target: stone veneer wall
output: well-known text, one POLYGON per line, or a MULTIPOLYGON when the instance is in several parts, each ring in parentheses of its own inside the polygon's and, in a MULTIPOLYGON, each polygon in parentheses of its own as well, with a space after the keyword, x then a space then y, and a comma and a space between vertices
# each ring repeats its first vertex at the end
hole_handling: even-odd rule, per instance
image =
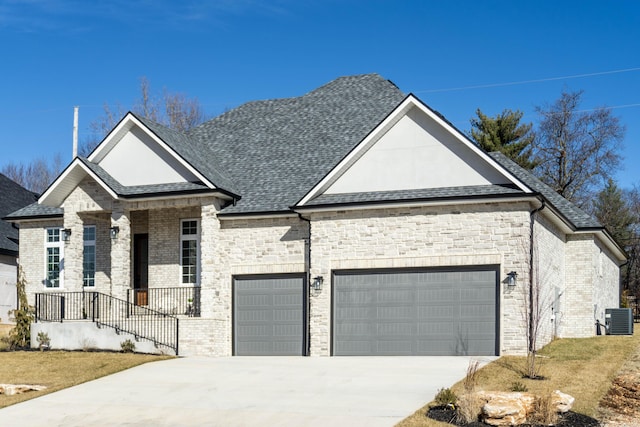
POLYGON ((563 313, 563 320, 562 337, 571 338, 577 338, 593 336, 595 332, 594 289, 596 282, 596 271, 598 267, 598 261, 594 254, 594 234, 575 234, 567 236, 566 253, 567 264, 566 273, 566 285, 567 291, 563 313))
POLYGON ((596 277, 593 296, 594 309, 596 320, 603 324, 605 323, 605 309, 610 308, 620 308, 620 291, 621 293, 620 268, 612 254, 602 243, 599 239, 595 239, 595 245, 592 247, 594 259, 596 259, 596 277))
MULTIPOLYGON (((31 301, 34 293, 44 291, 44 227, 72 228, 72 240, 65 244, 64 290, 82 290, 82 225, 96 225, 98 233, 96 290, 124 298, 131 284, 132 238, 135 233, 149 233, 149 286, 176 286, 179 282, 179 236, 181 219, 201 218, 201 260, 202 318, 181 319, 181 345, 190 354, 230 355, 232 350, 232 277, 238 275, 304 273, 310 263, 310 276, 325 276, 323 292, 310 294, 310 335, 312 355, 329 355, 331 327, 331 271, 345 269, 398 268, 475 265, 496 265, 500 267, 500 348, 502 354, 522 354, 526 349, 523 315, 524 299, 521 285, 528 282, 529 213, 532 208, 529 203, 475 204, 435 207, 407 207, 315 213, 310 215, 311 225, 297 216, 245 219, 217 218, 221 201, 213 197, 200 197, 132 202, 113 201, 103 189, 90 180, 85 180, 65 200, 65 218, 21 222, 20 248, 31 301), (502 283, 509 271, 518 271, 518 288, 509 290, 502 283), (114 242, 109 237, 109 227, 120 226, 120 235, 114 242), (306 259, 310 232, 311 260, 306 259)), ((612 255, 589 234, 567 236, 538 214, 536 235, 540 252, 541 277, 555 297, 555 287, 565 290, 561 302, 562 314, 557 332, 561 336, 593 336, 594 310, 618 306, 618 294, 610 289, 619 276, 612 255)), ((553 326, 549 318, 543 333, 544 343, 553 335, 553 326)))
POLYGON ((305 243, 308 238, 309 228, 307 222, 296 217, 275 217, 260 219, 225 219, 220 222, 220 228, 215 241, 206 243, 215 246, 215 267, 213 272, 215 292, 213 300, 213 318, 221 322, 220 324, 224 329, 214 333, 221 333, 220 341, 216 343, 215 355, 230 355, 232 347, 232 278, 236 275, 305 273, 305 243))
POLYGON ((361 268, 397 268, 478 265, 499 265, 501 286, 500 299, 500 347, 502 353, 521 353, 526 346, 521 309, 523 304, 522 293, 508 290, 502 283, 509 271, 519 272, 519 280, 528 280, 527 272, 530 216, 529 212, 531 208, 528 203, 506 203, 500 204, 480 204, 436 207, 413 207, 370 210, 355 210, 311 214, 311 278, 320 275, 326 277, 323 292, 311 296, 310 331, 311 355, 330 355, 331 317, 331 288, 329 279, 333 270, 361 268))
MULTIPOLYGON (((26 282, 26 289, 30 305, 35 303, 35 293, 44 291, 49 288, 44 288, 45 270, 45 229, 51 227, 62 227, 63 223, 62 219, 51 219, 47 220, 43 220, 24 222, 20 223, 20 236, 19 243, 20 263, 23 267, 26 282)), ((63 282, 64 287, 67 282, 63 282)), ((57 291, 57 288, 51 291, 57 291)), ((64 279, 64 272, 62 272, 63 277, 64 279)))
MULTIPOLYGON (((556 301, 556 294, 564 295, 565 285, 565 234, 545 217, 543 211, 535 215, 534 235, 533 280, 534 289, 538 290, 538 309, 534 319, 540 319, 533 324, 538 327, 537 342, 537 347, 541 348, 552 340, 556 333, 560 334, 562 329, 563 321, 561 313, 556 313, 556 317, 553 321, 554 310, 565 305, 562 301, 563 297, 556 301)), ((529 283, 522 283, 517 287, 524 292, 528 292, 529 283)), ((521 307, 524 317, 525 306, 521 307)))

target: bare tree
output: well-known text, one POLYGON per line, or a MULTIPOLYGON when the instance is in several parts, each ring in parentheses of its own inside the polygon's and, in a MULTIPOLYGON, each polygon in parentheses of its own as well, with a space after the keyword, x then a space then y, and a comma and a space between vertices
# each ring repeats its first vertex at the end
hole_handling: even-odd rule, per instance
POLYGON ((89 127, 91 134, 80 146, 78 150, 79 155, 82 156, 87 157, 102 140, 116 125, 120 119, 124 116, 125 112, 120 104, 117 104, 114 109, 105 103, 103 106, 104 114, 101 118, 93 121, 89 125, 89 127))
POLYGON ((60 173, 63 168, 62 158, 60 154, 56 154, 53 158, 48 159, 43 157, 35 159, 27 163, 21 163, 11 162, 2 167, 2 173, 6 176, 25 188, 35 193, 42 194, 46 189, 60 173))
POLYGON ((595 188, 605 182, 612 174, 621 161, 620 152, 625 131, 618 118, 613 116, 610 109, 600 108, 590 111, 584 111, 579 109, 583 91, 571 92, 563 91, 559 99, 545 109, 538 107, 537 111, 542 117, 537 134, 535 145, 537 167, 534 171, 542 180, 564 197, 579 205, 585 205, 595 188))
MULTIPOLYGON (((140 116, 182 132, 186 132, 205 121, 206 117, 197 98, 189 98, 181 93, 173 93, 164 88, 161 98, 157 98, 152 95, 149 80, 143 76, 140 80, 140 96, 131 110, 140 116)), ((89 124, 93 135, 85 141, 79 150, 80 155, 87 156, 115 126, 124 115, 126 111, 118 104, 114 109, 105 103, 103 116, 89 124)))
POLYGON ((523 251, 527 255, 525 264, 528 274, 528 280, 518 286, 521 290, 522 306, 522 320, 525 327, 525 335, 527 343, 527 354, 525 368, 522 373, 524 377, 534 379, 542 378, 540 371, 541 367, 539 363, 537 354, 541 346, 541 339, 550 337, 556 333, 549 330, 550 326, 551 315, 556 314, 556 323, 559 319, 554 306, 555 301, 554 296, 555 288, 552 288, 551 271, 547 266, 541 268, 541 264, 545 263, 544 255, 540 249, 536 235, 536 224, 540 224, 536 219, 539 211, 545 208, 542 206, 532 212, 530 217, 529 240, 522 239, 521 243, 523 251))
POLYGON ((187 98, 184 94, 178 93, 172 94, 165 90, 164 95, 164 102, 166 114, 165 124, 169 127, 179 131, 185 132, 200 124, 206 119, 199 102, 196 98, 187 98))

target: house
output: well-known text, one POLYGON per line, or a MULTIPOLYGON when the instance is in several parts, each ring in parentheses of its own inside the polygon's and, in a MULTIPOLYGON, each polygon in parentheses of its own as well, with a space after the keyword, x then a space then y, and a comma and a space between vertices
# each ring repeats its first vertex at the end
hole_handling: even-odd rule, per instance
POLYGON ((375 74, 341 77, 300 97, 250 102, 209 121, 186 133, 177 132, 129 112, 87 158, 76 157, 35 203, 8 216, 20 226, 20 243, 30 299, 38 308, 37 328, 49 328, 54 347, 56 328, 90 324, 85 332, 110 329, 188 354, 231 355, 497 355, 526 353, 530 285, 537 291, 539 346, 556 337, 585 337, 595 335, 595 321, 604 322, 604 309, 619 306, 619 266, 626 261, 624 252, 599 223, 501 154, 483 152, 445 119, 412 94, 403 94, 393 83, 375 74))
MULTIPOLYGON (((0 323, 7 323, 11 321, 11 317, 9 313, 16 308, 17 298, 16 289, 18 257, 18 230, 12 223, 4 221, 0 219, 0 323)), ((0 173, 0 218, 37 201, 37 196, 24 188, 4 175, 0 173)))

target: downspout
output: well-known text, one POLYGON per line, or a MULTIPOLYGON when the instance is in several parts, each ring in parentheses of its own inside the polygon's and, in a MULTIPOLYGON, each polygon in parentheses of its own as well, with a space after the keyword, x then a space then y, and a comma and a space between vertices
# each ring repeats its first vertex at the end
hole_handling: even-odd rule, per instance
POLYGON ((534 251, 534 233, 535 215, 545 208, 545 203, 544 198, 537 196, 537 198, 541 203, 540 207, 535 209, 530 212, 530 237, 529 260, 529 341, 528 343, 529 351, 535 351, 534 347, 534 322, 533 301, 534 293, 533 288, 534 282, 533 273, 534 251))
POLYGON ((311 300, 310 295, 311 273, 311 220, 303 217, 302 214, 298 213, 298 217, 303 221, 308 222, 308 237, 304 239, 305 241, 305 263, 306 285, 305 283, 307 299, 306 300, 306 309, 307 313, 306 318, 306 329, 305 333, 306 337, 305 350, 306 356, 310 356, 310 333, 311 315, 310 310, 311 300))

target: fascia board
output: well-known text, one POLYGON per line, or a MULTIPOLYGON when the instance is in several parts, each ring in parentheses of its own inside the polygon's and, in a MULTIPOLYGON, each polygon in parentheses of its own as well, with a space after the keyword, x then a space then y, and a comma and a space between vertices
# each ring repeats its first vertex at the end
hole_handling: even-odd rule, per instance
POLYGON ((134 125, 142 129, 156 143, 183 166, 197 177, 202 182, 213 190, 218 188, 181 156, 131 113, 130 111, 113 130, 108 135, 90 156, 88 160, 95 163, 99 163, 108 153, 123 137, 134 125))
POLYGON ((221 213, 217 216, 220 221, 248 220, 259 220, 263 219, 284 218, 298 218, 298 214, 289 212, 283 213, 270 213, 258 214, 254 213, 238 214, 225 214, 221 213))
POLYGON ((131 119, 135 117, 129 111, 108 134, 102 141, 90 154, 87 159, 93 163, 99 163, 109 152, 116 143, 121 140, 124 135, 132 128, 134 123, 131 119))
POLYGON ((505 177, 509 181, 515 185, 521 190, 526 193, 533 193, 533 191, 468 139, 458 130, 437 114, 416 97, 410 93, 393 111, 350 152, 320 181, 294 206, 303 206, 312 199, 322 193, 334 179, 347 168, 351 165, 351 162, 378 140, 413 107, 419 108, 424 113, 445 129, 457 139, 505 177))
POLYGON ((234 199, 227 194, 216 190, 200 190, 192 192, 161 193, 146 196, 144 195, 137 195, 131 196, 121 195, 120 198, 129 202, 140 202, 161 200, 190 198, 213 197, 229 201, 234 199))
POLYGON ((365 210, 395 208, 443 206, 455 206, 475 204, 498 203, 520 202, 539 203, 538 198, 529 195, 523 196, 496 197, 455 199, 445 199, 429 201, 430 200, 420 200, 394 201, 366 202, 346 204, 338 204, 326 206, 296 206, 292 208, 295 212, 302 213, 329 212, 353 210, 365 210))

